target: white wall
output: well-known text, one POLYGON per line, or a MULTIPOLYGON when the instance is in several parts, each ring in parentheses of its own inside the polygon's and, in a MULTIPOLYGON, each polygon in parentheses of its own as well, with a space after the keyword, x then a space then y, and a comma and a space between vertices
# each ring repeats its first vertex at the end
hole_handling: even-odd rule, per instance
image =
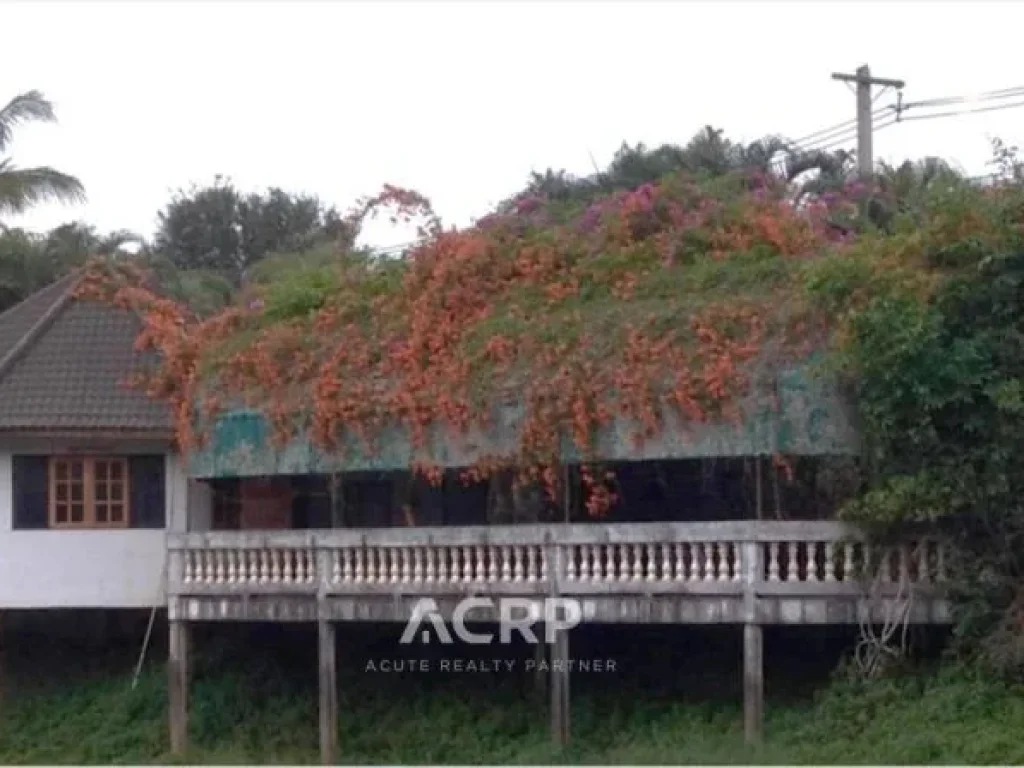
MULTIPOLYGON (((166 531, 136 529, 110 530, 12 530, 12 453, 61 453, 61 446, 38 442, 15 444, 8 442, 0 447, 0 608, 136 608, 166 605, 165 586, 166 531)), ((166 454, 166 504, 168 529, 183 532, 187 527, 188 481, 184 472, 184 463, 176 455, 166 454)), ((143 442, 104 447, 105 452, 120 454, 165 452, 143 442)))

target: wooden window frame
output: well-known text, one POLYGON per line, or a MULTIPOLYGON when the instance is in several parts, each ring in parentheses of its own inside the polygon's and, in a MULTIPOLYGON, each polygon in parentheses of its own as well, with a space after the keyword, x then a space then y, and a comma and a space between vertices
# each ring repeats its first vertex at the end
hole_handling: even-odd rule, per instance
POLYGON ((63 455, 48 457, 48 526, 55 529, 128 529, 131 519, 130 467, 128 458, 122 456, 63 455), (71 504, 79 504, 73 500, 72 486, 74 479, 71 475, 72 463, 82 463, 82 498, 83 516, 81 521, 71 521, 71 504), (123 512, 119 520, 110 520, 110 508, 114 505, 120 505, 123 512), (102 481, 107 487, 107 499, 97 499, 97 486, 102 481), (111 498, 111 483, 120 483, 122 493, 116 498, 111 498), (97 479, 97 465, 106 465, 107 476, 101 481, 97 479), (58 487, 63 484, 67 486, 67 499, 58 500, 58 487), (107 507, 107 520, 97 520, 97 508, 107 507), (120 480, 112 479, 111 466, 120 466, 120 480), (59 520, 57 512, 60 507, 67 508, 67 520, 59 520), (58 469, 63 464, 66 468, 66 480, 60 480, 58 469))

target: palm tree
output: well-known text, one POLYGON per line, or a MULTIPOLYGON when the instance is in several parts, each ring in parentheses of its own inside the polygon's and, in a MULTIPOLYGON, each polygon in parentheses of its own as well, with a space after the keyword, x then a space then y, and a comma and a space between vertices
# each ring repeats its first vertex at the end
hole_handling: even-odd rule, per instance
POLYGON ((34 121, 45 122, 56 122, 53 106, 39 91, 32 90, 16 96, 5 106, 0 109, 0 215, 17 215, 23 213, 33 206, 46 201, 69 203, 81 202, 85 200, 84 188, 81 182, 75 177, 48 167, 17 168, 6 154, 15 128, 21 124, 34 121))

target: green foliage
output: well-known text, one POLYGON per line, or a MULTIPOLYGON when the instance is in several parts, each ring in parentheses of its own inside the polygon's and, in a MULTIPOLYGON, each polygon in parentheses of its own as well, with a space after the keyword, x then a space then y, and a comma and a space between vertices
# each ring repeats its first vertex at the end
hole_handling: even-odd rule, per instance
POLYGON ((865 492, 842 510, 843 516, 888 532, 919 523, 937 524, 950 535, 957 551, 953 562, 959 633, 964 651, 981 654, 1005 671, 1024 672, 1024 643, 1006 625, 1015 622, 1024 560, 1024 309, 1024 188, 1011 185, 992 190, 942 184, 924 192, 911 227, 865 241, 848 253, 809 268, 806 283, 813 300, 844 319, 832 363, 846 375, 859 414, 867 472, 865 492))
MULTIPOLYGON (((941 764, 1017 764, 1024 760, 1024 690, 959 668, 917 668, 871 682, 841 679, 830 682, 804 672, 799 686, 774 663, 770 667, 764 743, 759 747, 744 745, 736 657, 716 643, 665 660, 671 652, 646 636, 617 673, 574 676, 571 746, 563 753, 549 743, 547 700, 532 689, 532 675, 365 673, 363 666, 367 653, 380 657, 381 646, 345 645, 339 657, 339 742, 342 762, 348 764, 941 764)), ((244 648, 204 636, 196 643, 189 703, 190 751, 181 762, 169 756, 167 738, 167 680, 161 653, 153 653, 135 690, 129 686, 136 647, 115 645, 106 652, 42 644, 30 660, 16 655, 5 691, 5 716, 0 722, 0 762, 11 764, 317 764, 318 760, 316 654, 302 653, 284 638, 244 648)), ((788 656, 817 645, 801 635, 788 656)), ((293 638, 307 648, 316 644, 312 636, 293 638)), ((231 629, 221 626, 215 634, 223 638, 231 629)))

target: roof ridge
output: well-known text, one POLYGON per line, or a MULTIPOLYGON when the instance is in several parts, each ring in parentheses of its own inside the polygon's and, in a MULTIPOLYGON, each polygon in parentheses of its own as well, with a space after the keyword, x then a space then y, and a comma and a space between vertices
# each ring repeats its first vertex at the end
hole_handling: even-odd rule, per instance
MULTIPOLYGON (((0 380, 6 375, 14 364, 38 339, 53 323, 72 299, 76 288, 85 272, 81 269, 76 269, 60 279, 57 284, 63 281, 67 281, 67 285, 49 307, 15 344, 11 346, 7 352, 0 360, 0 380)), ((38 290, 35 295, 49 288, 53 288, 55 283, 38 290)))

